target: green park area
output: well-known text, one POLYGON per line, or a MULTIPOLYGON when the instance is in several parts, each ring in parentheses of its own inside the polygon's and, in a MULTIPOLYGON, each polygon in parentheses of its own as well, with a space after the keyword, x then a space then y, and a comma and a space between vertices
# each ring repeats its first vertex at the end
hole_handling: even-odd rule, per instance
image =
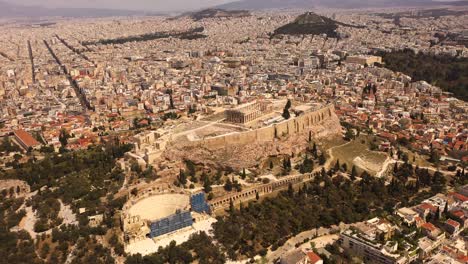
POLYGON ((379 172, 382 168, 388 156, 387 153, 371 150, 371 148, 375 148, 377 143, 376 139, 372 136, 362 135, 351 141, 341 145, 333 147, 329 149, 329 154, 332 160, 333 165, 338 159, 341 164, 345 163, 349 169, 355 166, 358 172, 366 171, 372 175, 374 175, 379 172))

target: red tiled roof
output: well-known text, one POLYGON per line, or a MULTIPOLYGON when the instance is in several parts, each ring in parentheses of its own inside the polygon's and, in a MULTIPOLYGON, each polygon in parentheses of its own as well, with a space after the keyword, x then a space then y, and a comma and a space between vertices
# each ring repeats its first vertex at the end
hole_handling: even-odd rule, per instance
POLYGON ((431 204, 427 203, 423 203, 419 205, 420 208, 424 210, 425 210, 429 209, 430 211, 435 212, 437 211, 437 208, 431 204))
POLYGON ((313 252, 307 252, 307 255, 311 263, 314 264, 321 260, 322 260, 318 255, 313 252))
POLYGON ((41 144, 35 139, 27 132, 23 130, 17 130, 13 132, 15 133, 14 134, 18 140, 20 140, 22 144, 24 144, 27 148, 32 147, 39 145, 41 144))
POLYGON ((437 228, 431 223, 423 223, 425 224, 421 225, 421 227, 426 229, 432 232, 433 230, 434 232, 437 228))
POLYGON ((425 222, 421 217, 417 216, 413 219, 415 219, 416 223, 424 223, 425 222))
POLYGON ((148 125, 149 123, 147 119, 144 119, 140 121, 137 123, 140 125, 148 125))
POLYGON ((448 219, 446 223, 454 227, 459 227, 460 225, 459 223, 451 219, 448 219))
POLYGON ((448 132, 447 134, 446 132, 446 137, 451 138, 455 137, 456 135, 453 133, 448 132))
POLYGON ((451 196, 456 199, 461 201, 464 202, 468 201, 468 197, 467 197, 463 195, 458 193, 453 192, 448 194, 450 195, 448 196, 451 196))
POLYGON ((77 140, 77 144, 78 144, 83 147, 83 146, 87 146, 91 144, 92 140, 91 142, 91 139, 85 138, 81 139, 79 139, 77 140))
POLYGON ((396 135, 386 132, 383 132, 379 133, 379 136, 390 140, 394 140, 398 137, 396 135))
POLYGON ((457 259, 463 263, 468 263, 468 256, 462 256, 457 259))
POLYGON ((461 150, 463 148, 464 144, 464 142, 462 141, 457 141, 456 143, 455 141, 453 148, 457 150, 461 150))
POLYGON ((442 249, 443 250, 449 253, 454 253, 454 250, 451 248, 447 246, 443 246, 442 249))
POLYGON ((452 211, 451 214, 459 218, 463 218, 464 216, 464 215, 463 211, 459 210, 455 211, 452 211))

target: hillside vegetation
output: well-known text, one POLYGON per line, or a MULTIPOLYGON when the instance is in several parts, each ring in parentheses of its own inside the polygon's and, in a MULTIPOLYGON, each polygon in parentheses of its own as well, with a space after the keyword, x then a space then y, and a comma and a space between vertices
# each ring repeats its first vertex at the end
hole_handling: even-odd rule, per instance
POLYGON ((338 26, 335 21, 326 17, 320 16, 311 12, 301 15, 292 22, 283 26, 279 28, 274 31, 274 35, 282 34, 283 35, 318 35, 325 34, 329 37, 336 37, 337 35, 336 30, 338 26))
POLYGON ((385 67, 395 71, 402 72, 412 77, 414 82, 423 80, 440 87, 445 91, 453 93, 456 98, 466 101, 468 100, 468 58, 455 58, 445 55, 438 56, 420 53, 416 54, 410 50, 406 50, 404 51, 400 51, 388 53, 380 53, 379 55, 383 57, 383 62, 385 63, 385 67))

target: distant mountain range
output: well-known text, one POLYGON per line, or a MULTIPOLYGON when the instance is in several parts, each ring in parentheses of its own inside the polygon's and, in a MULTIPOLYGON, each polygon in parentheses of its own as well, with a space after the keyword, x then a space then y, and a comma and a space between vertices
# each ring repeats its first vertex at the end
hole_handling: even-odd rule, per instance
POLYGON ((159 15, 156 13, 150 13, 142 11, 117 10, 109 9, 80 8, 47 8, 39 6, 25 6, 14 4, 4 2, 0 1, 0 18, 26 17, 30 18, 47 17, 55 16, 62 17, 98 17, 121 16, 151 15, 159 15))
POLYGON ((212 9, 205 9, 200 11, 194 12, 183 13, 183 14, 170 19, 171 20, 177 19, 180 18, 188 17, 194 20, 195 21, 199 21, 208 18, 222 18, 243 17, 247 17, 251 15, 249 11, 243 10, 234 10, 212 9))
MULTIPOLYGON (((440 2, 432 0, 241 0, 221 5, 198 12, 190 13, 196 21, 208 17, 244 16, 247 11, 235 11, 239 13, 228 12, 224 10, 250 10, 273 9, 296 8, 294 9, 323 7, 330 8, 347 8, 385 7, 408 6, 423 6, 452 5, 463 6, 468 5, 468 0, 464 0, 448 2, 440 2)), ((120 16, 159 15, 166 15, 162 12, 135 11, 129 10, 101 9, 97 8, 48 8, 40 6, 25 6, 11 3, 7 3, 0 0, 0 18, 25 17, 32 18, 58 16, 59 17, 97 17, 120 16)))
POLYGON ((430 0, 242 0, 233 2, 217 6, 216 8, 231 10, 237 10, 241 9, 248 10, 274 9, 293 8, 315 8, 319 7, 332 8, 341 8, 345 9, 356 8, 392 7, 403 6, 426 6, 449 5, 468 5, 468 1, 464 0, 462 1, 442 2, 430 0))

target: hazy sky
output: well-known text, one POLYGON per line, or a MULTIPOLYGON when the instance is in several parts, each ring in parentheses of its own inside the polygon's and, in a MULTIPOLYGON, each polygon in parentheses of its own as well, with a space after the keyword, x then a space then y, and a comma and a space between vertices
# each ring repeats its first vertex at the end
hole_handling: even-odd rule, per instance
POLYGON ((6 2, 25 5, 36 5, 48 7, 82 7, 103 8, 124 9, 158 11, 163 11, 184 10, 201 8, 234 1, 235 0, 2 0, 6 2))

